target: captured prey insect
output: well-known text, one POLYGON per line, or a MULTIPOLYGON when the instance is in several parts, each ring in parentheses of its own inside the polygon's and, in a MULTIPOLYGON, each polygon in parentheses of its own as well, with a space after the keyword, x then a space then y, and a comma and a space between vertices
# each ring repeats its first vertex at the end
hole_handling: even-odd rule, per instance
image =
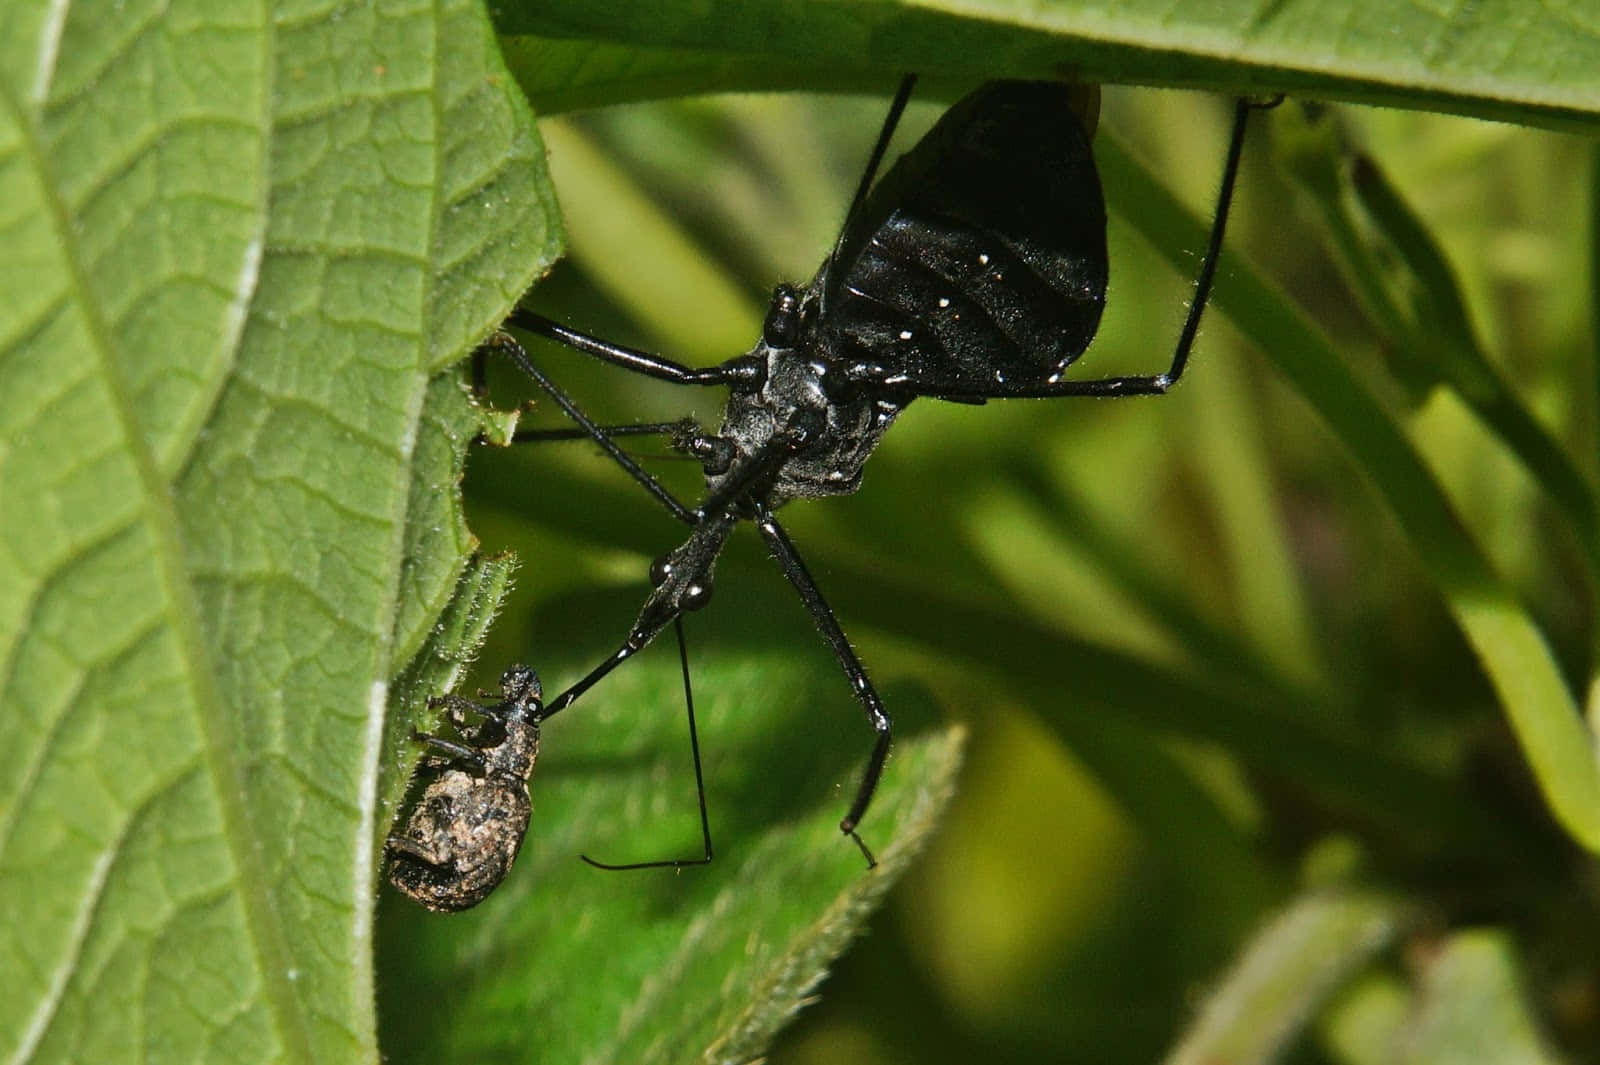
POLYGON ((875 794, 890 746, 892 718, 775 511, 791 500, 853 493, 860 485, 864 464, 900 412, 919 396, 975 404, 998 398, 1160 395, 1178 381, 1185 367, 1212 284, 1252 102, 1237 105, 1212 230, 1189 311, 1167 370, 1151 375, 1068 381, 1063 375, 1094 338, 1104 303, 1108 272, 1103 198, 1087 132, 1073 108, 1074 88, 1055 82, 996 81, 959 100, 875 185, 873 180, 913 86, 907 77, 894 99, 833 250, 808 286, 778 285, 754 348, 717 366, 694 368, 597 338, 520 308, 508 323, 625 370, 677 384, 728 388, 721 428, 714 433, 687 420, 672 425, 604 427, 595 424, 507 332, 494 335, 484 349, 502 353, 540 386, 579 428, 522 434, 524 439, 588 437, 688 528, 687 538, 652 564, 652 589, 619 648, 540 710, 542 719, 558 714, 651 641, 664 627, 709 601, 715 562, 736 525, 754 524, 833 652, 874 734, 868 762, 840 826, 873 866, 873 856, 856 831, 875 794), (707 494, 694 506, 682 503, 612 438, 640 432, 665 432, 672 447, 703 465, 707 494))
POLYGON ((425 767, 440 771, 413 808, 402 833, 388 837, 386 848, 390 855, 389 878, 398 890, 429 909, 445 913, 467 909, 482 901, 505 878, 521 847, 532 812, 527 786, 539 754, 542 686, 534 670, 515 664, 502 675, 502 701, 486 704, 451 695, 430 699, 430 706, 444 706, 461 742, 421 733, 415 738, 442 753, 443 759, 425 767), (471 724, 468 714, 480 719, 471 724))
MULTIPOLYGON (((527 666, 513 665, 502 674, 500 702, 480 702, 448 694, 428 700, 431 707, 444 707, 461 742, 421 733, 414 738, 441 753, 423 766, 440 774, 427 785, 399 834, 388 837, 389 879, 396 889, 432 911, 459 912, 482 902, 506 878, 525 838, 532 811, 528 785, 539 755, 542 687, 537 674, 527 666)), ((687 655, 680 622, 677 633, 691 745, 697 785, 701 782, 701 767, 687 655)), ((712 860, 712 845, 701 785, 701 819, 705 856, 675 864, 705 864, 712 860)))

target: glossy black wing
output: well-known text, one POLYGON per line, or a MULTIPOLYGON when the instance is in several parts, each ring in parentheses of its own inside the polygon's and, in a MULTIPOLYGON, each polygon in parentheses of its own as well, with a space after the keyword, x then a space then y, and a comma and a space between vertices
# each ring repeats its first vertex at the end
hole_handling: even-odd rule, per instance
POLYGON ((813 331, 819 350, 851 360, 868 360, 884 368, 884 383, 921 396, 1002 397, 1052 380, 1086 349, 1098 327, 1107 285, 1104 204, 1087 134, 1072 107, 1074 88, 1060 83, 1004 81, 988 83, 959 102, 878 183, 849 227, 837 256, 813 284, 824 303, 813 331))

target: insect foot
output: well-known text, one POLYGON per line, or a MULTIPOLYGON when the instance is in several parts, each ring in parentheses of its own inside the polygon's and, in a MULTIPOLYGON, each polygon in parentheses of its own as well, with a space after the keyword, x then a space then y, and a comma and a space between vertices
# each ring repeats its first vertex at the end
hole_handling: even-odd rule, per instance
POLYGON ((402 893, 435 912, 457 912, 473 907, 489 895, 508 874, 528 829, 531 808, 527 785, 539 753, 542 688, 534 670, 520 665, 509 668, 502 677, 502 702, 480 703, 451 695, 430 700, 430 706, 443 706, 463 743, 419 733, 416 738, 441 754, 435 763, 441 774, 429 783, 400 834, 388 837, 389 880, 402 893), (472 724, 469 714, 481 719, 472 724))

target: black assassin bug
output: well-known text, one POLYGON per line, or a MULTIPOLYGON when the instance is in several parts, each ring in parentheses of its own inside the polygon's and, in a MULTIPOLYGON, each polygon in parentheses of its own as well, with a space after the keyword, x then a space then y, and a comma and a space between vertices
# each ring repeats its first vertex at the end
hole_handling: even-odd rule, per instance
MULTIPOLYGON (((741 521, 753 523, 834 653, 875 735, 866 768, 840 827, 873 866, 875 859, 856 831, 878 785, 890 745, 891 717, 775 511, 790 500, 853 493, 859 486, 864 464, 902 409, 919 397, 978 404, 997 398, 1162 395, 1182 376, 1207 300, 1221 247, 1249 110, 1262 104, 1238 103, 1211 234, 1188 314, 1167 370, 1151 375, 1068 381, 1063 375, 1094 338, 1104 303, 1108 271, 1103 200, 1088 135, 1073 109, 1073 87, 1055 82, 991 81, 962 99, 874 185, 873 179, 914 84, 908 76, 895 96, 833 251, 807 287, 777 286, 758 341, 750 352, 708 368, 695 368, 593 337, 521 308, 508 323, 620 368, 676 384, 726 387, 729 394, 720 430, 712 432, 688 420, 668 425, 598 427, 533 361, 510 333, 497 333, 484 348, 504 354, 550 396, 578 428, 518 434, 521 439, 590 439, 690 529, 684 542, 658 558, 650 570, 652 589, 624 641, 612 654, 542 708, 541 721, 560 713, 687 611, 702 608, 710 598, 714 565, 729 535, 741 521), (613 436, 665 432, 673 448, 702 464, 708 490, 697 506, 684 505, 615 443, 613 436)), ((635 863, 615 869, 698 864, 698 860, 635 863)))

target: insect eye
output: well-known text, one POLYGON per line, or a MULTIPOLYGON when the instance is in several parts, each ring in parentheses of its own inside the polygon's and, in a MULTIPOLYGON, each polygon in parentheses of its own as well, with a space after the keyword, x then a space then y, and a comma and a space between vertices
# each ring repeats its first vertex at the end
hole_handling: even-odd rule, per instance
POLYGON ((727 472, 731 466, 735 456, 734 445, 725 439, 718 437, 711 437, 700 441, 700 446, 694 450, 694 457, 700 461, 705 472, 709 475, 719 475, 727 472))
POLYGON ((763 340, 769 347, 782 348, 793 347, 798 337, 800 322, 800 296, 793 286, 781 283, 775 288, 772 301, 763 328, 763 340))
POLYGON ((709 602, 712 594, 712 585, 709 579, 691 582, 684 590, 679 602, 683 609, 692 611, 701 609, 709 602))
POLYGON ((658 556, 651 564, 649 572, 649 578, 653 587, 660 587, 671 575, 673 571, 673 564, 670 552, 658 556))

